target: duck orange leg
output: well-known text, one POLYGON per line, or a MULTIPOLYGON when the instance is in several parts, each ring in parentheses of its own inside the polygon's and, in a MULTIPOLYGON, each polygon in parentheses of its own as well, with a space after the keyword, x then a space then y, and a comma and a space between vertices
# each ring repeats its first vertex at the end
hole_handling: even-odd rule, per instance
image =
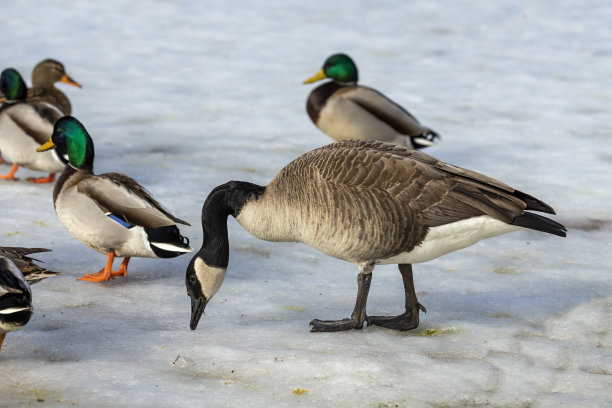
POLYGON ((114 252, 108 252, 107 255, 107 262, 104 268, 102 268, 99 272, 92 274, 87 274, 83 276, 78 278, 78 280, 84 280, 94 282, 100 282, 109 280, 112 276, 112 266, 114 259, 114 252))
POLYGON ((15 178, 14 175, 16 172, 18 168, 18 165, 14 164, 12 167, 12 169, 5 175, 0 175, 0 179, 6 179, 15 181, 19 180, 19 178, 15 178))
POLYGON ((55 173, 50 173, 48 177, 32 178, 27 178, 27 181, 37 183, 49 183, 54 181, 55 177, 55 173))
POLYGON ((127 267, 131 257, 126 257, 122 262, 119 267, 118 271, 112 271, 112 265, 115 257, 114 252, 108 252, 107 255, 107 264, 99 272, 92 274, 87 274, 84 276, 77 279, 80 280, 85 280, 93 282, 99 282, 106 281, 110 279, 114 279, 114 276, 127 276, 127 267))
POLYGON ((127 270, 128 264, 130 260, 130 257, 125 257, 120 265, 119 270, 120 271, 111 271, 112 275, 115 276, 127 276, 127 270))
POLYGON ((2 346, 2 344, 6 335, 6 333, 2 333, 1 335, 0 333, 0 350, 2 346))

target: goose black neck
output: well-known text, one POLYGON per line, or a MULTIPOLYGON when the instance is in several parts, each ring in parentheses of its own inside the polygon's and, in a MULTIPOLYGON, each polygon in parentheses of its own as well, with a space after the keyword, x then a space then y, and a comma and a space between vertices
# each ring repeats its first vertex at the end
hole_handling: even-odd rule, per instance
POLYGON ((227 225, 227 217, 231 215, 236 218, 244 206, 247 202, 262 195, 265 190, 265 187, 246 182, 238 181, 231 181, 213 189, 205 201, 202 210, 203 243, 199 255, 207 265, 222 268, 226 268, 229 260, 229 245, 227 225))

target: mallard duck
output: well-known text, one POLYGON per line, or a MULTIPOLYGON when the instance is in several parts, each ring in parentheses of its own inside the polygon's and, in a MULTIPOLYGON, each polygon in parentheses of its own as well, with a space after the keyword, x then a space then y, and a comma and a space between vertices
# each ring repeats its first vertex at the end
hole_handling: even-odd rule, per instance
POLYGON ((375 89, 357 84, 358 80, 358 70, 352 59, 346 54, 334 54, 327 59, 320 70, 313 76, 305 80, 305 84, 328 78, 333 79, 314 89, 308 97, 306 107, 309 116, 313 123, 334 140, 338 141, 350 139, 367 140, 371 139, 390 142, 417 149, 433 145, 439 136, 435 131, 421 125, 417 119, 402 107, 375 89))
POLYGON ((54 122, 63 115, 57 108, 46 102, 26 102, 26 85, 21 76, 15 69, 7 68, 0 75, 0 88, 7 99, 0 107, 0 150, 13 165, 9 173, 5 175, 0 175, 0 179, 19 180, 14 176, 19 166, 34 170, 49 172, 49 177, 33 178, 27 180, 39 183, 50 182, 54 181, 54 173, 62 170, 67 162, 62 150, 40 154, 36 154, 36 149, 48 139, 52 132, 54 122))
POLYGON ((93 174, 94 144, 84 126, 74 117, 66 116, 59 119, 55 124, 51 139, 37 150, 43 152, 56 147, 67 151, 69 161, 54 187, 53 196, 54 208, 59 219, 69 232, 82 243, 99 252, 107 255, 107 263, 99 272, 86 275, 78 279, 99 282, 120 275, 127 276, 127 267, 131 257, 152 257, 169 258, 193 251, 189 246, 189 240, 181 235, 176 223, 191 225, 174 216, 152 197, 150 193, 133 179, 121 173, 108 173, 97 175, 93 174), (118 270, 113 272, 112 265, 115 256, 124 258, 118 270))
POLYGON ((38 282, 43 279, 58 274, 35 264, 34 259, 27 256, 33 253, 50 251, 48 249, 40 248, 0 247, 0 349, 7 332, 15 331, 24 327, 29 321, 33 311, 32 306, 32 297, 30 285, 38 282))
POLYGON ((471 245, 483 239, 514 231, 530 229, 565 237, 567 228, 557 222, 526 210, 555 214, 554 210, 542 201, 487 176, 442 162, 431 156, 399 145, 376 141, 343 141, 321 147, 303 155, 289 164, 265 187, 241 181, 232 181, 214 188, 204 202, 202 212, 203 244, 186 269, 186 287, 191 300, 191 329, 195 329, 206 306, 219 289, 225 277, 229 256, 227 217, 232 214, 244 229, 258 238, 270 241, 302 242, 330 256, 356 264, 359 268, 357 300, 351 318, 342 320, 312 320, 312 331, 336 331, 362 328, 364 322, 392 329, 407 330, 417 327, 419 322, 419 310, 426 311, 418 302, 414 287, 411 264, 429 261, 445 254, 471 245), (406 312, 398 316, 366 316, 366 305, 373 268, 379 264, 398 264, 404 283, 406 312))
POLYGON ((51 104, 57 108, 65 115, 69 115, 72 113, 69 99, 62 91, 55 87, 55 83, 62 82, 79 88, 83 87, 79 83, 74 80, 66 73, 64 65, 60 62, 53 59, 45 59, 36 65, 32 73, 32 87, 28 91, 28 101, 34 102, 43 101, 51 104))

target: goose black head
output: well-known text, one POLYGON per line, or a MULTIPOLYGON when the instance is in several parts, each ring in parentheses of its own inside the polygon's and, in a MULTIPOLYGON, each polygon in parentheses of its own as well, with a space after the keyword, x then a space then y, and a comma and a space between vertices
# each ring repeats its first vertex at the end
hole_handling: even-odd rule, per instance
POLYGON ((190 326, 191 330, 195 330, 207 304, 214 295, 219 289, 223 282, 226 272, 226 268, 211 266, 206 263, 197 253, 192 259, 186 271, 186 282, 187 293, 191 300, 191 313, 190 326))

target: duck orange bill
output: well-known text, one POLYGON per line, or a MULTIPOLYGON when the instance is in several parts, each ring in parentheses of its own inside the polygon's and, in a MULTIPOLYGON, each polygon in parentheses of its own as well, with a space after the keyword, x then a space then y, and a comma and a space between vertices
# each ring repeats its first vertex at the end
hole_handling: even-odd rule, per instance
POLYGON ((303 83, 305 84, 314 82, 327 78, 327 77, 324 72, 323 69, 320 69, 315 75, 305 80, 304 81, 303 83))
POLYGON ((64 75, 61 79, 60 81, 76 87, 81 88, 83 87, 79 84, 79 83, 75 81, 70 77, 68 75, 64 75))
POLYGON ((46 143, 37 148, 37 152, 42 152, 55 148, 55 146, 51 139, 49 139, 46 143))
POLYGON ((0 103, 3 103, 6 99, 1 93, 0 96, 0 103))

